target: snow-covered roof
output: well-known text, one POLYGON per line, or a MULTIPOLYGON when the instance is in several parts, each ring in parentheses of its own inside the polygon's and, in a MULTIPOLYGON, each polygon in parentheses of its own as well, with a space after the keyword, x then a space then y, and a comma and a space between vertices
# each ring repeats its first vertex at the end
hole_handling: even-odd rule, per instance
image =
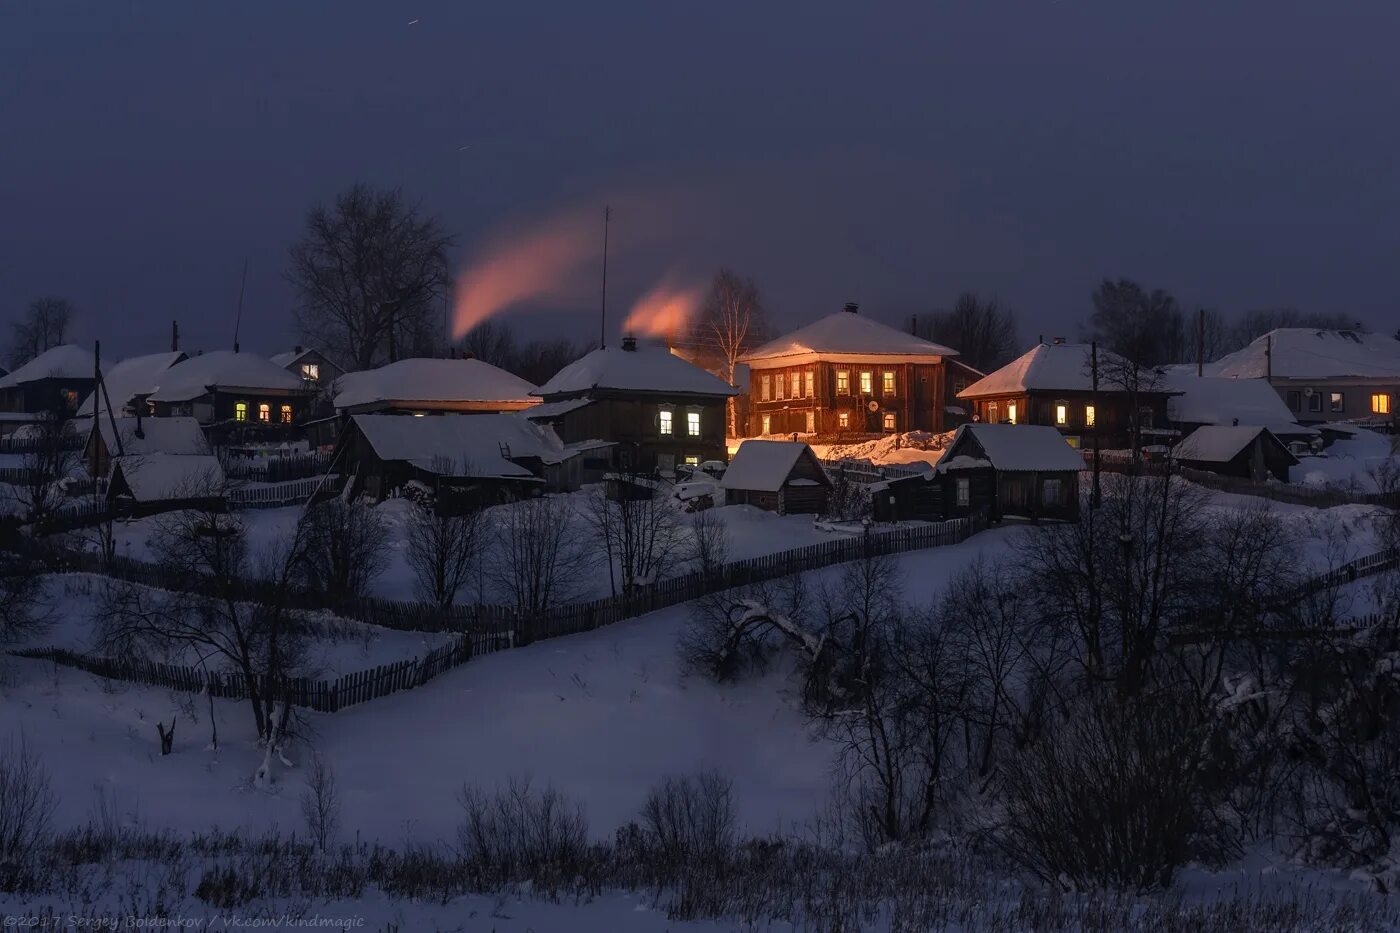
POLYGON ((1184 424, 1251 425, 1267 427, 1277 434, 1317 434, 1316 430, 1298 425, 1277 390, 1264 379, 1243 378, 1197 377, 1193 371, 1189 376, 1170 372, 1167 381, 1170 388, 1181 393, 1168 399, 1168 417, 1172 422, 1184 424))
POLYGON ((337 380, 334 404, 337 409, 378 404, 422 402, 451 403, 465 407, 488 411, 525 407, 537 402, 531 395, 538 387, 512 374, 478 359, 445 359, 414 358, 401 360, 375 369, 346 374, 337 380))
POLYGON ((312 354, 320 355, 317 349, 309 347, 297 347, 290 350, 274 354, 268 359, 276 365, 285 368, 312 354))
MULTIPOLYGON (((116 419, 116 433, 112 427, 112 421, 104 410, 96 422, 107 451, 114 456, 118 453, 117 436, 121 439, 121 453, 126 455, 159 453, 183 455, 207 455, 211 452, 204 434, 197 420, 191 417, 142 417, 139 423, 141 437, 137 434, 138 420, 133 417, 120 417, 116 419)), ((90 420, 85 423, 90 431, 90 420)))
POLYGON ((1287 455, 1292 463, 1298 462, 1266 429, 1260 426, 1235 426, 1205 425, 1188 435, 1172 449, 1172 456, 1177 460, 1197 462, 1225 463, 1231 460, 1252 443, 1262 432, 1271 437, 1275 445, 1287 455))
POLYGON ((1321 330, 1305 328, 1279 328, 1256 339, 1247 346, 1222 358, 1209 368, 1211 375, 1246 378, 1266 378, 1271 372, 1274 379, 1300 380, 1346 378, 1400 380, 1400 341, 1389 335, 1365 333, 1347 330, 1321 330), (1272 365, 1267 355, 1272 352, 1272 365))
POLYGON ((508 477, 529 477, 534 474, 509 458, 535 457, 546 463, 559 463, 571 455, 551 429, 533 424, 524 418, 513 414, 448 415, 420 417, 397 415, 354 415, 353 420, 380 459, 409 462, 422 469, 441 472, 445 469, 455 476, 508 477))
POLYGON ((800 442, 764 440, 744 440, 731 460, 720 482, 721 487, 727 489, 776 492, 780 489, 800 459, 805 455, 815 457, 808 445, 800 442))
POLYGON ((526 417, 537 421, 553 419, 583 407, 593 404, 593 400, 585 398, 576 398, 552 402, 541 403, 525 412, 526 417))
POLYGON ((84 378, 90 379, 94 376, 95 358, 92 352, 73 344, 65 344, 47 350, 0 380, 0 388, 8 388, 47 378, 63 378, 67 379, 84 378))
MULTIPOLYGON (((1047 344, 1041 343, 1013 361, 985 376, 958 393, 958 397, 971 398, 1037 391, 1092 391, 1091 350, 1089 344, 1059 343, 1047 344)), ((1099 361, 1101 367, 1116 358, 1107 351, 1099 350, 1099 361)), ((1100 387, 1107 388, 1106 384, 1101 376, 1100 387)))
POLYGON ((741 359, 752 365, 795 365, 818 360, 857 362, 877 358, 885 362, 936 362, 943 357, 956 356, 959 351, 926 340, 853 312, 841 311, 826 316, 797 330, 769 342, 745 354, 741 359))
POLYGON ((224 476, 222 468, 216 457, 157 453, 153 454, 117 457, 113 462, 114 481, 118 472, 137 501, 143 502, 173 499, 196 498, 222 495, 224 476))
POLYGON ((638 344, 634 350, 613 346, 593 350, 580 359, 566 366, 533 394, 541 396, 581 394, 597 389, 719 396, 733 396, 739 392, 717 377, 673 354, 664 348, 638 344))
POLYGON ((299 377, 263 357, 254 354, 229 351, 213 351, 191 357, 165 370, 161 375, 156 389, 149 397, 155 402, 179 402, 192 400, 206 394, 211 387, 274 390, 278 391, 301 390, 304 384, 299 377))
MULTIPOLYGON (((162 374, 185 358, 185 353, 178 351, 170 351, 161 353, 125 358, 103 373, 106 392, 101 401, 101 410, 106 413, 108 398, 118 415, 126 410, 133 398, 139 395, 147 395, 154 391, 162 374)), ((78 417, 93 415, 97 398, 97 389, 82 402, 77 412, 78 417)))
POLYGON ((1057 429, 1048 426, 977 423, 960 426, 944 457, 936 468, 941 472, 962 467, 983 466, 988 462, 998 471, 1079 471, 1086 468, 1082 453, 1070 446, 1057 429), (968 452, 967 437, 972 438, 984 453, 980 459, 968 452))

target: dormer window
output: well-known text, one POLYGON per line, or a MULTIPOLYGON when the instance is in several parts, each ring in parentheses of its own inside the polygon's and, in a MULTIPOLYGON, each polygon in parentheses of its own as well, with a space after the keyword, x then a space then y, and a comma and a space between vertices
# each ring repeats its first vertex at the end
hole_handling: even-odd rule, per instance
POLYGON ((315 363, 302 363, 300 368, 302 377, 304 380, 315 382, 319 380, 319 364, 315 363))

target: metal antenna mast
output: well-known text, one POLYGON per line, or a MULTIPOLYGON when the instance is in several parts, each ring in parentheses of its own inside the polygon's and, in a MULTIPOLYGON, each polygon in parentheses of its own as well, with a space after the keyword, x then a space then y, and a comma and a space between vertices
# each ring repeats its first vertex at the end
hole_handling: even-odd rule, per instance
POLYGON ((600 348, 604 348, 606 344, 606 306, 607 284, 608 236, 611 210, 609 206, 605 206, 602 278, 602 297, 600 315, 600 348))
POLYGON ((246 287, 246 281, 249 263, 245 257, 236 316, 234 339, 234 353, 239 352, 239 334, 241 326, 241 317, 246 287))

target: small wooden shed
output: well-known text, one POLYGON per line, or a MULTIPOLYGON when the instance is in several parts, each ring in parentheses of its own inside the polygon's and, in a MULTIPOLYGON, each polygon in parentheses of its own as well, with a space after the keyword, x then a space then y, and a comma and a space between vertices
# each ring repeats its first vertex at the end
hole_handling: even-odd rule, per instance
POLYGON ((1180 465, 1222 475, 1263 481, 1270 477, 1287 482, 1290 468, 1299 462, 1278 437, 1267 427, 1206 425, 1197 429, 1181 441, 1172 451, 1172 456, 1180 465))
POLYGON ((817 457, 806 443, 788 441, 746 440, 741 444, 720 481, 720 485, 725 491, 726 505, 746 504, 781 514, 823 513, 827 510, 831 482, 817 457))

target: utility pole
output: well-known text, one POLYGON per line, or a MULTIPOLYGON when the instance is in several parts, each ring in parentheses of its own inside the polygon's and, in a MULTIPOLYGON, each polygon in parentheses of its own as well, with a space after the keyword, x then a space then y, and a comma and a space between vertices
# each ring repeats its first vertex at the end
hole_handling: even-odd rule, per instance
POLYGON ((1097 352, 1097 341, 1091 343, 1091 402, 1094 412, 1094 423, 1092 427, 1093 452, 1091 505, 1096 508, 1101 504, 1101 456, 1100 433, 1098 414, 1098 396, 1099 378, 1097 352))
POLYGON ((606 309, 608 242, 610 215, 610 206, 605 206, 602 275, 602 290, 600 314, 600 348, 606 348, 606 309))
POLYGON ((1202 377, 1203 373, 1205 346, 1205 320, 1206 310, 1203 306, 1198 312, 1198 377, 1202 377))
POLYGON ((240 349, 239 344, 239 334, 241 326, 241 318, 246 288, 246 281, 249 263, 245 257, 236 315, 235 328, 233 346, 234 352, 238 353, 240 349))

